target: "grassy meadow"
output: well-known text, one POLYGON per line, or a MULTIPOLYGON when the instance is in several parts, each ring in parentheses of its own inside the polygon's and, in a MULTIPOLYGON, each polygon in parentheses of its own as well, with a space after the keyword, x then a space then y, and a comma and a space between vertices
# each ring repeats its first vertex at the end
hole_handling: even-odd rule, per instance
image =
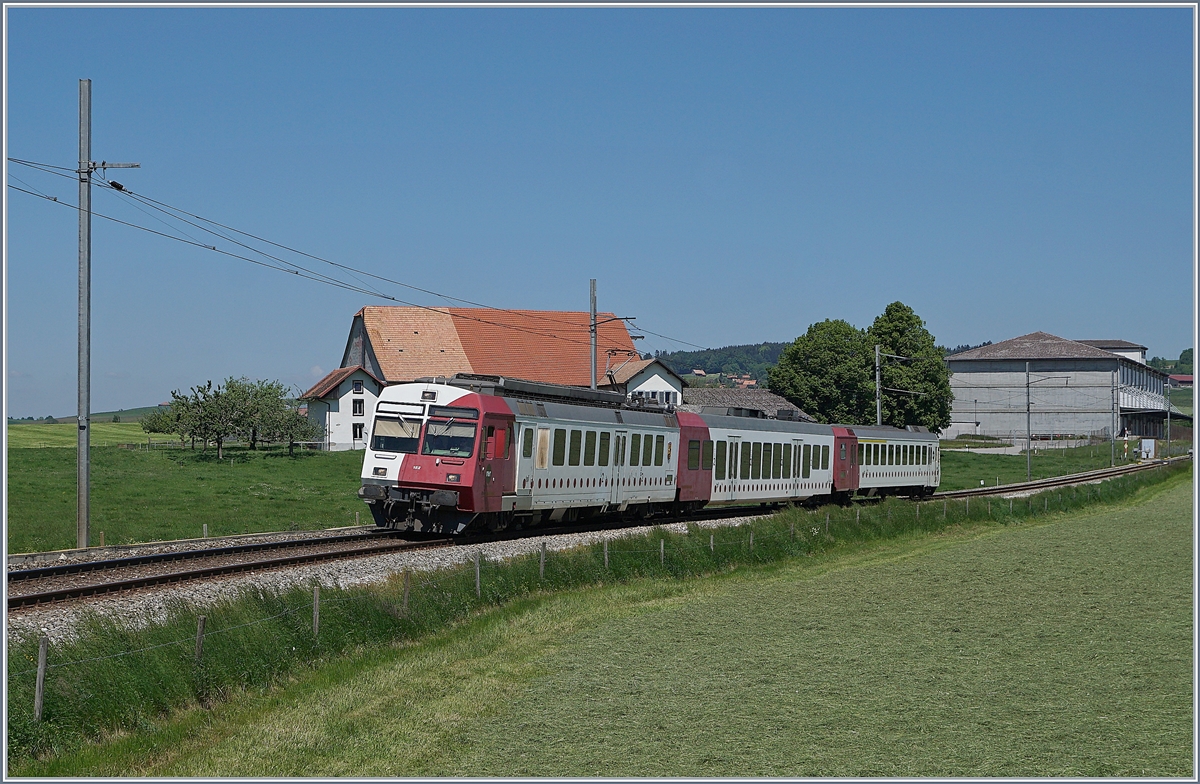
MULTIPOLYGON (((185 449, 136 450, 93 447, 91 463, 91 544, 97 544, 100 530, 108 544, 200 537, 205 523, 210 536, 266 531, 320 529, 354 524, 356 512, 369 518, 365 505, 356 498, 363 452, 324 452, 298 451, 290 458, 285 447, 266 450, 230 449, 222 462, 217 460, 215 450, 185 449)), ((76 449, 14 448, 11 444, 8 453, 8 552, 29 552, 75 547, 76 483, 76 449)), ((13 432, 40 426, 10 427, 10 442, 13 432)))
POLYGON ((9 644, 10 775, 23 776, 1079 776, 1192 776, 1192 473, 1190 466, 1039 496, 1012 511, 982 505, 928 503, 917 517, 913 505, 891 500, 867 511, 833 510, 828 534, 820 530, 825 511, 790 510, 756 525, 753 551, 744 528, 716 530, 711 555, 707 528, 621 540, 610 545, 611 567, 601 568, 599 545, 551 555, 541 579, 535 556, 484 566, 483 599, 476 600, 469 566, 414 585, 411 610, 399 612, 398 583, 331 596, 322 609, 322 642, 313 642, 301 591, 288 598, 257 597, 210 615, 211 628, 244 629, 214 638, 203 668, 190 663, 187 613, 173 627, 132 634, 98 623, 89 638, 52 653, 56 661, 101 656, 113 647, 183 641, 147 652, 142 665, 120 658, 51 672, 47 728, 28 723, 30 644, 9 644), (87 744, 68 738, 73 713, 107 705, 125 718, 118 732, 95 732, 87 744), (127 696, 140 689, 159 698, 140 712, 127 696), (37 759, 13 751, 41 747, 37 759), (177 704, 195 688, 204 697, 177 704), (259 624, 245 614, 255 601, 259 624))
MULTIPOLYGON (((74 449, 78 443, 77 424, 73 421, 56 424, 8 424, 7 435, 9 449, 62 447, 74 449)), ((139 424, 131 422, 117 423, 102 421, 92 421, 90 443, 93 448, 129 444, 146 444, 147 436, 139 424)), ((155 434, 150 437, 157 443, 171 440, 171 436, 164 434, 155 434)))
MULTIPOLYGON (((988 486, 1026 481, 1027 459, 1023 452, 1017 455, 985 454, 974 452, 950 451, 944 448, 941 453, 942 475, 940 490, 956 490, 980 486, 981 481, 988 486)), ((1110 446, 1107 442, 1102 444, 1062 449, 1058 448, 1035 449, 1032 458, 1032 479, 1039 479, 1094 470, 1109 467, 1111 458, 1110 446)), ((1128 455, 1124 450, 1125 442, 1119 440, 1116 445, 1116 465, 1126 465, 1136 462, 1136 441, 1130 440, 1128 455)))

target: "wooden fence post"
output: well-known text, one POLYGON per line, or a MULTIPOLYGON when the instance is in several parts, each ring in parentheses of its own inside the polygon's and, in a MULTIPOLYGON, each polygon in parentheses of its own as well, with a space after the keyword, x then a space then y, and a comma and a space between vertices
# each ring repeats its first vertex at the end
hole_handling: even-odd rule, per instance
POLYGON ((944 500, 943 505, 943 519, 946 519, 947 513, 947 501, 944 500))
POLYGON ((100 530, 99 533, 99 547, 103 548, 105 545, 105 536, 104 531, 100 530))
POLYGON ((749 533, 749 550, 752 551, 753 549, 753 531, 752 529, 749 533))
MULTIPOLYGON (((825 528, 825 533, 828 534, 829 530, 830 514, 828 511, 826 515, 825 528)), ((889 517, 890 515, 890 509, 889 511, 889 517)))
POLYGON ((314 639, 318 638, 319 628, 319 614, 320 592, 320 583, 314 585, 313 590, 313 615, 312 622, 314 639))
POLYGON ((715 547, 714 534, 710 532, 710 552, 715 554, 715 547))
POLYGON ((208 538, 208 527, 207 523, 204 523, 202 529, 202 538, 208 538))
POLYGON ((919 501, 918 501, 916 505, 916 520, 919 521, 919 517, 921 505, 919 501))
POLYGON ((474 554, 475 578, 475 587, 477 598, 481 598, 480 567, 480 554, 478 550, 474 554))
POLYGON ((1011 516, 1013 509, 1013 501, 1011 497, 1009 500, 1009 513, 1011 516))
POLYGON ((48 636, 44 635, 40 638, 39 645, 38 662, 35 689, 34 720, 39 723, 42 718, 44 699, 44 691, 48 649, 48 636))
POLYGON ((360 525, 360 516, 359 518, 360 512, 356 510, 355 515, 355 521, 356 526, 360 525))
POLYGON ((660 539, 660 564, 665 565, 665 539, 660 539))
POLYGON ((856 525, 859 524, 860 520, 860 511, 861 511, 857 506, 856 509, 856 525))
POLYGON ((409 607, 409 599, 411 580, 411 573, 409 570, 405 570, 404 575, 403 598, 403 603, 402 608, 405 615, 407 615, 409 607))
POLYGON ((794 541, 795 537, 795 532, 794 534, 795 525, 793 520, 790 525, 790 539, 794 541))
POLYGON ((195 646, 195 660, 199 663, 202 657, 206 619, 206 615, 199 615, 198 619, 195 646))
POLYGON ((606 538, 603 543, 604 561, 604 567, 607 571, 609 567, 608 540, 606 538))
POLYGON ((544 573, 546 557, 546 543, 543 541, 540 548, 539 567, 539 578, 544 580, 544 573))
POLYGON ((966 516, 970 517, 969 516, 969 507, 970 497, 968 496, 965 501, 965 508, 966 516))

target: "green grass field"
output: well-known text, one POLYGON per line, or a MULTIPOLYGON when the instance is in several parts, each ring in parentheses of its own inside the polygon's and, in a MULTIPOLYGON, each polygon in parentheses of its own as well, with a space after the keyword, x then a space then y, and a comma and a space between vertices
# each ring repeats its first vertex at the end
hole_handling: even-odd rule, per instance
POLYGON ((1179 388, 1171 390, 1171 401, 1172 405, 1178 408, 1184 413, 1190 416, 1193 416, 1193 404, 1194 388, 1179 388))
MULTIPOLYGON (((77 447, 78 431, 75 422, 56 424, 34 424, 10 425, 7 431, 8 445, 9 449, 48 447, 62 447, 74 449, 77 447)), ((100 447, 135 443, 146 444, 147 435, 138 423, 92 421, 90 441, 92 447, 100 447)), ((172 440, 168 434, 154 434, 151 438, 156 442, 164 442, 172 440)))
MULTIPOLYGON (((984 454, 942 450, 941 454, 942 466, 942 480, 939 490, 954 490, 980 486, 981 479, 988 486, 1026 481, 1026 457, 1024 453, 1017 455, 984 454)), ((1109 443, 1099 445, 1060 449, 1035 450, 1032 460, 1032 479, 1039 479, 1110 467, 1111 456, 1109 443)), ((1116 448, 1116 465, 1126 465, 1134 462, 1136 442, 1129 441, 1130 452, 1128 458, 1124 451, 1125 442, 1118 441, 1116 448)))
MULTIPOLYGON (((249 532, 328 528, 355 524, 355 512, 370 519, 364 504, 356 498, 363 452, 298 452, 290 458, 285 449, 258 450, 234 449, 224 461, 217 461, 214 450, 169 449, 142 451, 113 448, 92 449, 91 530, 92 544, 98 543, 99 532, 104 530, 106 545, 201 536, 205 522, 210 536, 249 532)), ((8 452, 8 552, 29 552, 75 547, 76 451, 72 449, 11 448, 8 452)))
POLYGON ((370 648, 299 673, 278 690, 240 692, 210 708, 178 710, 171 718, 41 762, 20 761, 10 775, 203 776, 1192 776, 1192 473, 1187 470, 1122 502, 1001 527, 987 522, 848 545, 767 565, 742 567, 703 579, 638 579, 610 586, 534 595, 489 609, 422 642, 370 648))

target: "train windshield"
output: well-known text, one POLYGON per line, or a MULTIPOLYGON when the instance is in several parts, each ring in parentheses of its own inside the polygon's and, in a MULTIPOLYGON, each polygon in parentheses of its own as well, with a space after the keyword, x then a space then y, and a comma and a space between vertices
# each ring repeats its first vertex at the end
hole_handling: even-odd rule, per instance
POLYGON ((468 457, 472 454, 475 440, 476 428, 475 423, 461 423, 451 419, 447 421, 429 420, 427 427, 422 454, 455 457, 468 457))
POLYGON ((373 450, 415 454, 417 450, 421 425, 419 420, 410 420, 402 418, 386 417, 376 417, 373 430, 371 446, 373 450))

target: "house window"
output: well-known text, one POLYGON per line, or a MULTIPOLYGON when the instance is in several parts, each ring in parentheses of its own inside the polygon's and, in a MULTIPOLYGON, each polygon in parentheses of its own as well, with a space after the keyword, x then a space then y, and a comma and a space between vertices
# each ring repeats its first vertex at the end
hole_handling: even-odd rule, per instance
MULTIPOLYGON (((352 416, 364 416, 364 399, 354 399, 352 402, 353 407, 352 416)), ((361 426, 359 426, 359 430, 361 430, 361 426)))
POLYGON ((352 383, 352 390, 354 394, 363 394, 363 380, 354 380, 352 383))
POLYGON ((351 437, 355 440, 362 440, 364 431, 364 423, 353 423, 352 430, 353 432, 351 437))

